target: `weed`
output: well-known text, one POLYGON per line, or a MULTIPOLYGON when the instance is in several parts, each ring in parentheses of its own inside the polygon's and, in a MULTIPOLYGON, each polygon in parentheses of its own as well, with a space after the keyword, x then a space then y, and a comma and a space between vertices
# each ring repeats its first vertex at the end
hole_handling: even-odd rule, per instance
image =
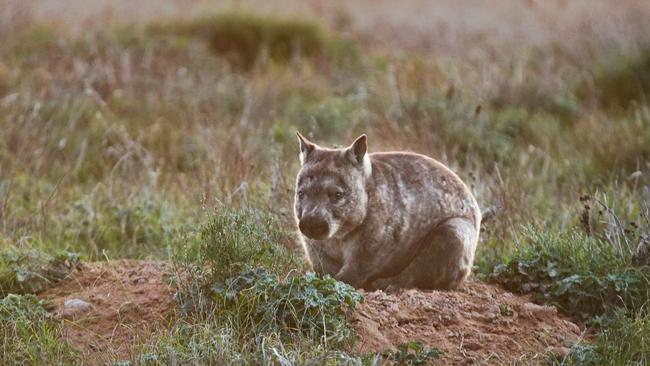
POLYGON ((10 247, 0 252, 0 298, 12 293, 16 294, 31 293, 38 293, 54 285, 65 278, 75 270, 79 262, 79 256, 75 253, 65 252, 61 252, 55 255, 49 255, 43 252, 33 249, 20 249, 10 247))
POLYGON ((552 359, 550 363, 558 365, 583 365, 587 366, 596 365, 644 365, 650 363, 650 347, 647 341, 647 336, 650 332, 650 318, 648 314, 631 313, 622 308, 613 312, 608 318, 605 325, 600 331, 592 342, 586 343, 578 343, 572 346, 569 354, 563 359, 552 359))
POLYGON ((513 312, 509 305, 504 303, 499 305, 499 311, 501 315, 506 316, 512 316, 513 314, 513 312))
POLYGON ((385 350, 382 354, 386 361, 392 364, 401 365, 421 365, 429 363, 442 355, 441 351, 434 347, 428 349, 419 342, 415 341, 411 341, 406 343, 398 345, 395 350, 385 350))
POLYGON ((0 360, 3 365, 40 365, 44 364, 61 365, 77 364, 78 356, 71 346, 61 339, 62 326, 61 321, 56 319, 43 308, 43 303, 32 295, 20 295, 10 294, 0 300, 0 360))
POLYGON ((291 277, 285 281, 279 281, 262 269, 252 271, 247 271, 227 280, 224 284, 217 283, 213 286, 211 296, 216 303, 215 312, 227 317, 227 321, 241 331, 243 337, 272 332, 281 332, 289 341, 292 337, 301 336, 334 346, 349 343, 354 338, 347 322, 347 317, 361 299, 361 295, 353 288, 328 276, 321 278, 310 272, 300 276, 291 277))
POLYGON ((181 263, 196 265, 200 271, 205 271, 201 276, 207 276, 207 282, 220 282, 237 275, 244 270, 262 267, 274 275, 284 274, 301 267, 298 257, 285 246, 286 241, 290 240, 287 232, 279 228, 277 220, 273 216, 258 209, 249 208, 235 209, 220 205, 209 215, 207 223, 202 226, 201 230, 192 237, 181 247, 175 255, 175 260, 181 263))

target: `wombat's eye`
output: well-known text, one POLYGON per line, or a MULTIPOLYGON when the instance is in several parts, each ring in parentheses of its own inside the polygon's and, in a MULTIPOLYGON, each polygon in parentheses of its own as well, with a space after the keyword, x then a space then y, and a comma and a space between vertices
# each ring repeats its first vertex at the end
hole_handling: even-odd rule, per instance
POLYGON ((343 198, 344 194, 345 193, 340 192, 336 192, 334 196, 337 200, 339 200, 343 198))
POLYGON ((298 192, 298 196, 299 198, 303 198, 304 194, 305 193, 301 190, 299 191, 298 192))

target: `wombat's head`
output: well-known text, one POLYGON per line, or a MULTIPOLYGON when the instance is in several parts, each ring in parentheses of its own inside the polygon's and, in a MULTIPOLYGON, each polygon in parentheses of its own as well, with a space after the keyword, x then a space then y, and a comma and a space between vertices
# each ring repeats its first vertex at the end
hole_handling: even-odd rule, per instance
POLYGON ((371 164, 367 152, 367 140, 365 135, 359 136, 350 147, 342 149, 334 149, 322 148, 307 140, 298 133, 300 145, 300 158, 302 165, 297 177, 294 210, 299 229, 306 236, 312 239, 321 240, 337 237, 342 237, 362 223, 366 216, 368 197, 366 190, 366 180, 371 176, 371 164))

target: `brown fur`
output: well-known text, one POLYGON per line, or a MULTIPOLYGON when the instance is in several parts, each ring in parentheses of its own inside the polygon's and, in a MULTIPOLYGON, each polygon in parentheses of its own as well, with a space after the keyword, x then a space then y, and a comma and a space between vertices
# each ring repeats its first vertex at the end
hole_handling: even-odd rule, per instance
POLYGON ((457 288, 470 272, 478 237, 481 215, 475 199, 464 183, 450 170, 442 164, 424 155, 406 152, 391 152, 368 154, 365 135, 357 139, 350 147, 343 149, 328 149, 319 147, 300 136, 302 167, 297 177, 294 210, 305 252, 315 271, 321 274, 329 274, 356 287, 371 289, 392 287, 441 288, 457 288))

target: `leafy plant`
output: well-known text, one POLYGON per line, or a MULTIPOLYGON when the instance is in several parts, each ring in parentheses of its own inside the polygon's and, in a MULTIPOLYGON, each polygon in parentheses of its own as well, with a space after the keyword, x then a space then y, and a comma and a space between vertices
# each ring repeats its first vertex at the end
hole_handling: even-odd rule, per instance
POLYGON ((398 365, 422 365, 430 362, 435 359, 439 358, 442 354, 440 350, 434 347, 428 348, 424 347, 419 341, 411 341, 406 343, 398 345, 395 350, 385 350, 382 354, 386 361, 398 365))
POLYGON ((598 239, 589 237, 575 231, 560 233, 541 232, 528 228, 525 233, 529 243, 521 248, 504 264, 496 266, 491 278, 511 291, 533 294, 534 301, 556 305, 567 314, 586 320, 621 306, 636 308, 643 306, 650 290, 650 273, 647 267, 636 268, 629 266, 625 258, 608 243, 598 239))
POLYGON ((361 295, 352 287, 327 275, 321 278, 310 272, 300 276, 291 277, 284 281, 279 281, 262 268, 244 272, 221 283, 215 284, 212 289, 212 297, 216 303, 215 311, 222 316, 228 317, 228 322, 239 324, 235 328, 240 330, 245 334, 263 334, 271 332, 279 332, 289 339, 298 335, 303 335, 311 339, 334 344, 343 344, 352 340, 354 335, 347 322, 347 316, 362 299, 361 295))
POLYGON ((10 293, 20 294, 27 293, 38 293, 52 286, 67 276, 76 269, 80 259, 76 253, 66 252, 60 252, 54 255, 50 255, 34 249, 19 249, 10 247, 0 253, 0 297, 3 297, 10 293))
MULTIPOLYGON (((202 307, 177 320, 172 329, 158 337, 153 344, 145 344, 138 355, 147 355, 147 359, 138 356, 131 360, 131 364, 144 365, 164 365, 172 360, 213 364, 337 364, 349 362, 360 363, 359 356, 341 350, 354 342, 354 334, 347 321, 347 316, 362 299, 360 294, 353 288, 328 276, 321 278, 311 273, 281 279, 261 268, 247 270, 222 282, 215 282, 206 293, 192 295, 192 299, 201 299, 202 307)), ((188 297, 181 293, 181 298, 188 297)))

